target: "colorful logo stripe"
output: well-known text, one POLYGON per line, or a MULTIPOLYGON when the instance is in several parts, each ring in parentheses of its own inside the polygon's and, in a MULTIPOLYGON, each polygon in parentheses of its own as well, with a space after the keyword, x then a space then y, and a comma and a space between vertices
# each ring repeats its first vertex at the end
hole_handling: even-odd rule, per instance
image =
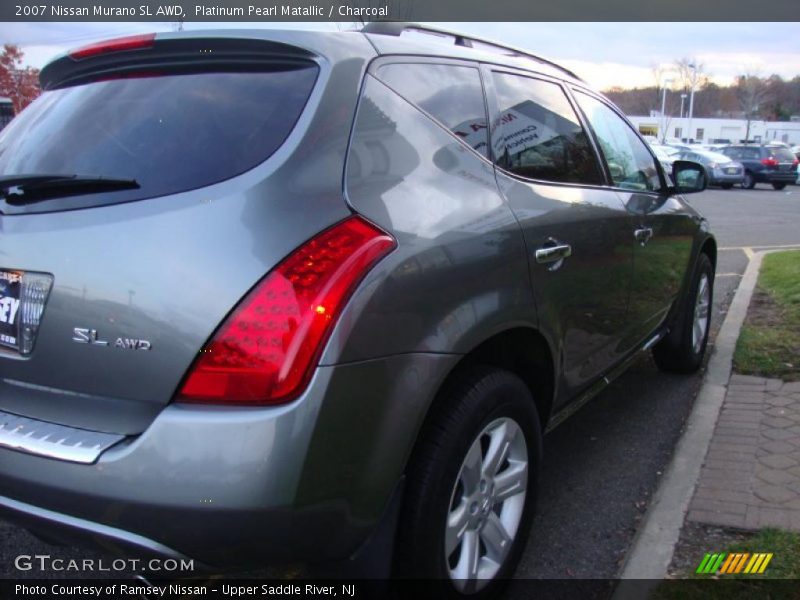
POLYGON ((726 555, 725 553, 721 553, 709 554, 707 553, 697 570, 696 573, 701 574, 705 574, 716 573, 723 561, 726 555))
POLYGON ((713 553, 715 554, 707 553, 696 570, 696 574, 736 574, 740 573, 751 574, 763 574, 774 555, 773 553, 713 553))

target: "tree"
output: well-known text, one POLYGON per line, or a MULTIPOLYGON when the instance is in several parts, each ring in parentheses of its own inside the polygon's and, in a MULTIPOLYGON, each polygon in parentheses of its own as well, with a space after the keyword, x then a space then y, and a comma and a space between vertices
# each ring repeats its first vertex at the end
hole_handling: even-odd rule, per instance
POLYGON ((39 74, 38 69, 22 66, 23 53, 17 45, 5 44, 0 55, 0 95, 11 99, 16 113, 18 113, 34 100, 41 92, 38 82, 39 74))
POLYGON ((678 83, 685 93, 689 93, 693 85, 697 89, 697 85, 701 78, 707 78, 703 72, 704 65, 699 63, 695 59, 684 57, 675 61, 675 68, 678 78, 678 83))
POLYGON ((749 136, 751 121, 758 116, 762 104, 769 100, 770 96, 770 91, 764 80, 751 73, 738 76, 736 86, 736 94, 747 122, 746 129, 745 139, 749 141, 749 136))

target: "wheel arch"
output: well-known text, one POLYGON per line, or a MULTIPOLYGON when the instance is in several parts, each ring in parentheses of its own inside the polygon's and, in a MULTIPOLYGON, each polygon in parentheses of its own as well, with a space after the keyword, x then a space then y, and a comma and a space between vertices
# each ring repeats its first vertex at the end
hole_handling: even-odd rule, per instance
POLYGON ((542 429, 545 429, 551 413, 555 391, 556 376, 552 350, 545 336, 536 328, 524 326, 515 326, 493 334, 476 345, 457 362, 445 377, 427 411, 423 423, 435 412, 434 408, 444 395, 445 391, 466 372, 477 365, 492 366, 510 371, 522 379, 530 391, 536 407, 542 429))
POLYGON ((716 271, 717 261, 717 243, 715 239, 712 235, 708 235, 705 239, 700 245, 699 254, 706 254, 709 258, 715 271, 716 271))

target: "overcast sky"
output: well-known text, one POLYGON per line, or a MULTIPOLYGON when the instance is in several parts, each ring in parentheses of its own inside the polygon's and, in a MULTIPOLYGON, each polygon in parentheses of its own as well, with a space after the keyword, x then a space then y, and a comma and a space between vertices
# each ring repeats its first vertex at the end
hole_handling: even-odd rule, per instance
MULTIPOLYGON (((713 80, 722 85, 730 84, 736 75, 746 71, 764 76, 776 73, 787 78, 800 74, 800 23, 440 23, 439 26, 510 44, 556 60, 574 71, 595 86, 604 89, 616 85, 627 87, 653 85, 652 65, 669 65, 680 57, 695 58, 713 80)), ((27 64, 39 68, 54 56, 68 49, 105 38, 151 31, 169 31, 173 26, 169 23, 14 23, 0 23, 0 42, 20 45, 25 53, 27 64)), ((337 29, 336 23, 309 23, 293 24, 271 23, 189 23, 184 24, 185 29, 245 27, 337 29)))

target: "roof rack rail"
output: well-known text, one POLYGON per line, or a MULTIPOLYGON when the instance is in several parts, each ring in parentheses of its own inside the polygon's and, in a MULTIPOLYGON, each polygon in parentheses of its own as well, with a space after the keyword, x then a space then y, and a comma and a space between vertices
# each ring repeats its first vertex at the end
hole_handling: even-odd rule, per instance
POLYGON ((418 31, 435 35, 443 35, 452 36, 454 40, 454 45, 473 49, 473 42, 489 47, 501 53, 516 57, 528 58, 542 64, 553 67, 579 81, 584 81, 572 71, 550 60, 520 49, 493 41, 467 35, 443 29, 436 28, 411 22, 372 21, 364 25, 360 32, 365 33, 395 36, 399 37, 404 31, 418 31))

